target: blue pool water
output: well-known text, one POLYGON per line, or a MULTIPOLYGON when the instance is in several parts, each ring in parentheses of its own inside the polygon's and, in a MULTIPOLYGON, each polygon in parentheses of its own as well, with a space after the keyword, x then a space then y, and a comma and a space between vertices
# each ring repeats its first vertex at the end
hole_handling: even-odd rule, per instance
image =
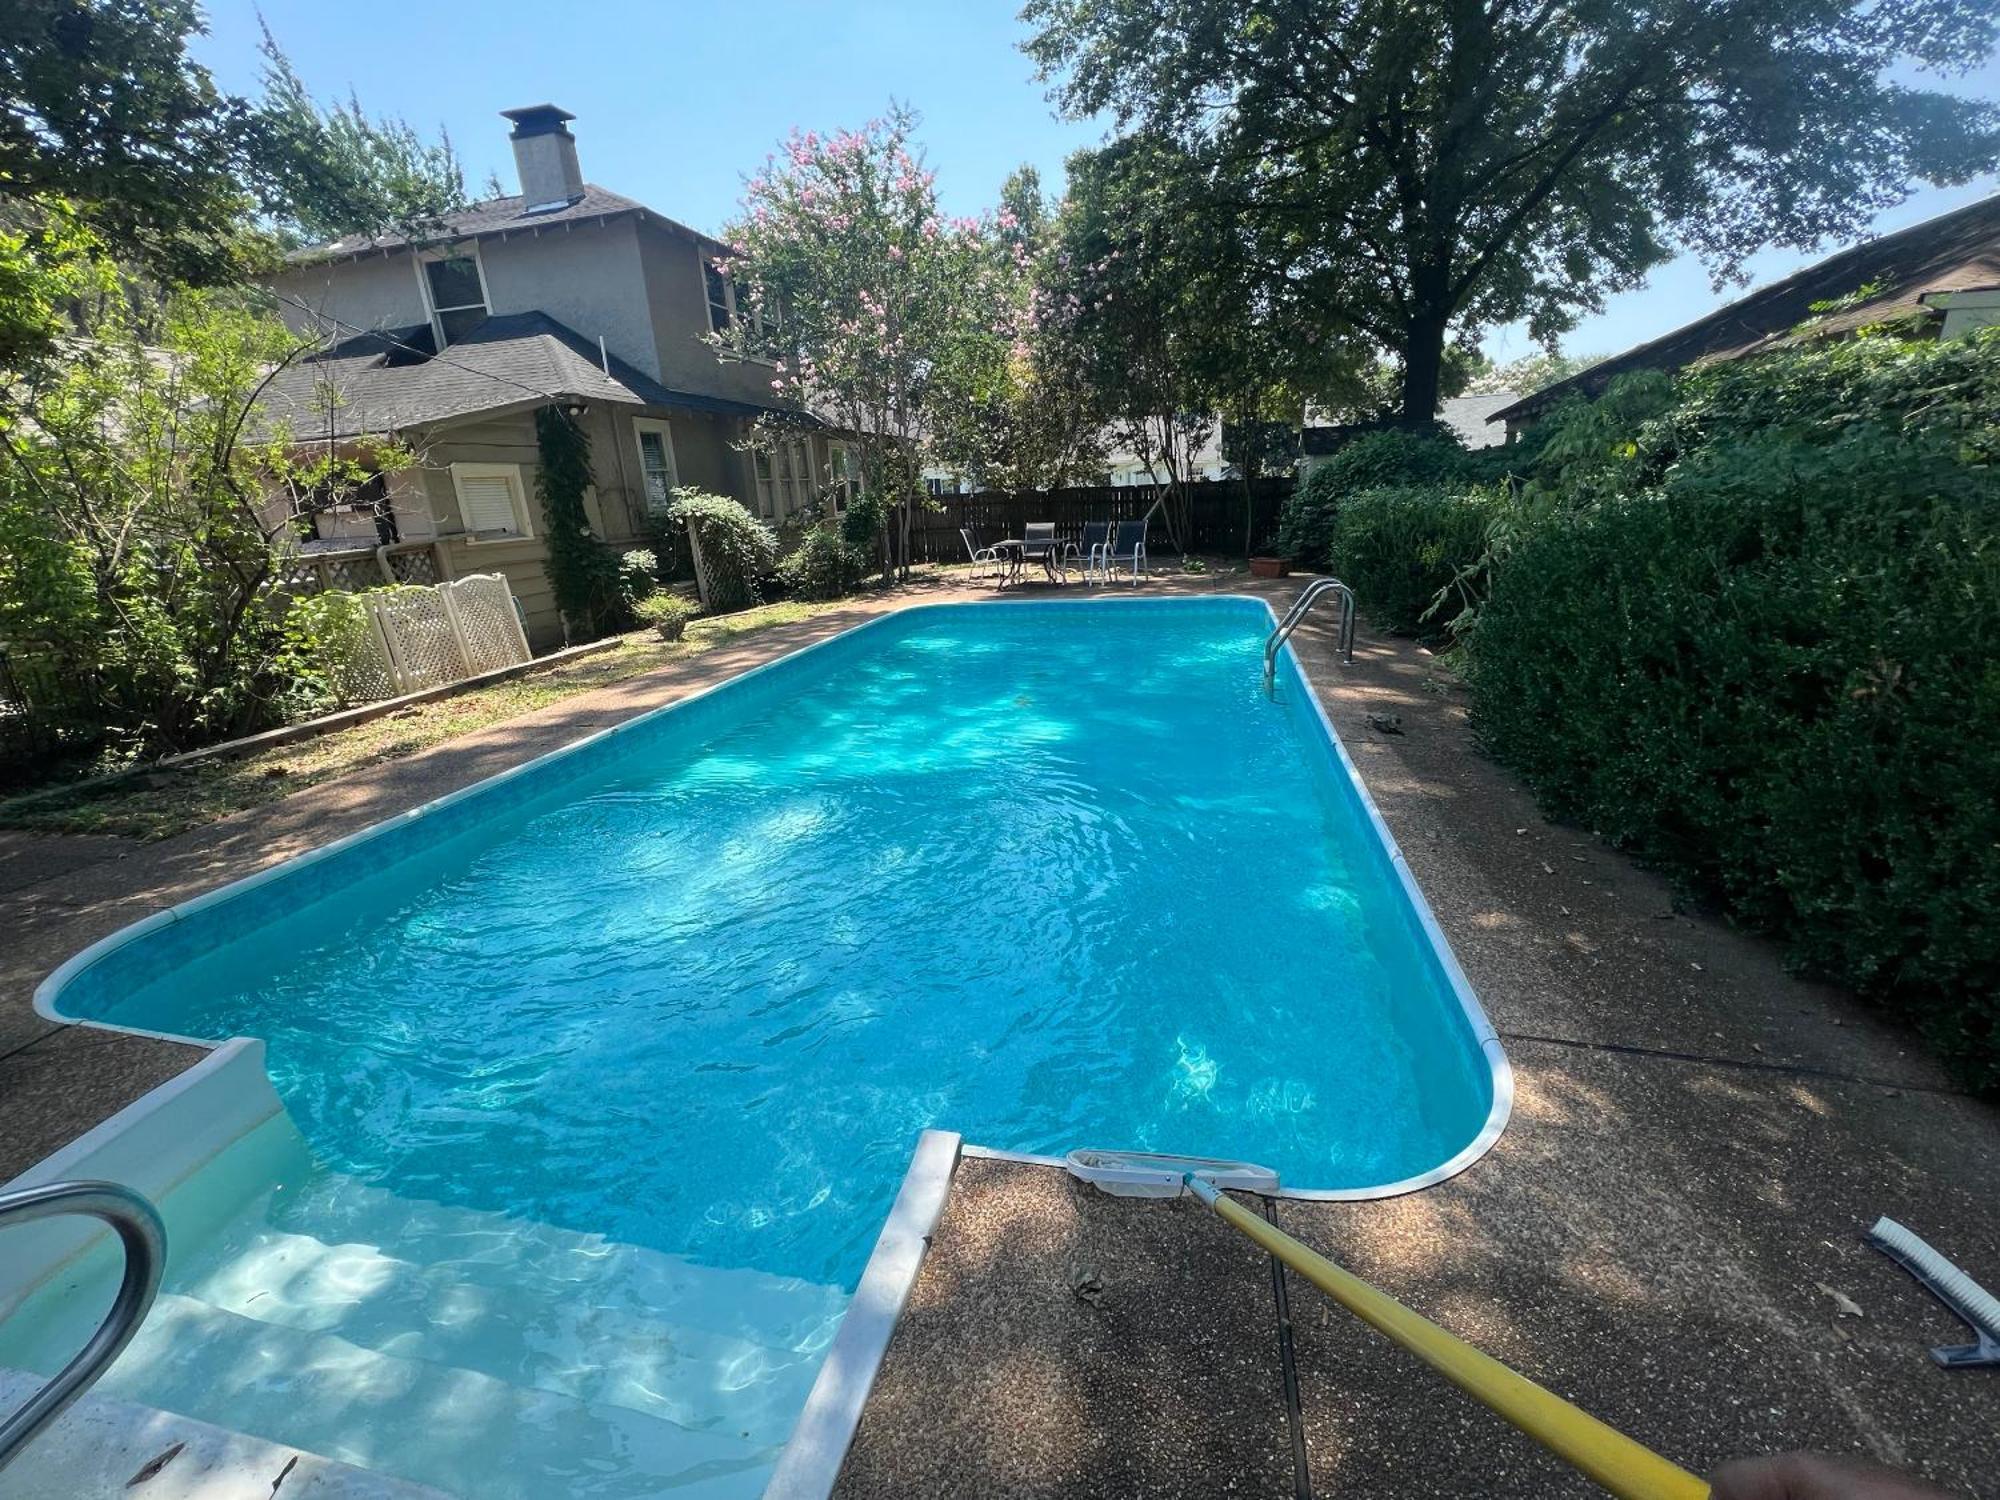
MULTIPOLYGON (((1081 1145, 1234 1156, 1273 1166, 1293 1189, 1352 1189, 1394 1183, 1439 1167, 1473 1142, 1494 1110, 1493 1076, 1447 970, 1289 664, 1274 703, 1261 690, 1262 604, 1217 599, 955 606, 910 610, 209 904, 106 953, 55 996, 64 1015, 200 1037, 260 1036, 307 1159, 259 1206, 247 1245, 286 1236, 395 1254, 394 1204, 437 1216, 490 1215, 677 1265, 833 1292, 779 1342, 809 1366, 857 1277, 921 1128, 942 1125, 983 1146, 1054 1155, 1081 1145)), ((531 1337, 504 1377, 542 1390, 531 1337)), ((549 1358, 572 1366, 589 1353, 564 1343, 549 1358)))

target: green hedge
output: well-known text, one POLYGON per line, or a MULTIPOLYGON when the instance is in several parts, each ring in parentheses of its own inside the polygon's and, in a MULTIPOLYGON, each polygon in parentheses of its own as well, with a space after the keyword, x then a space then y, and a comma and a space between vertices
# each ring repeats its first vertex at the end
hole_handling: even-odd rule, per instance
POLYGON ((1384 628, 1433 642, 1445 639, 1459 610, 1449 591, 1462 570, 1482 556, 1491 506, 1488 494, 1435 486, 1367 489, 1348 495, 1338 509, 1330 557, 1332 571, 1353 588, 1363 615, 1384 628))
POLYGON ((1549 808, 1630 847, 1751 925, 1782 937, 1801 967, 1849 983, 1912 1019, 1973 1088, 2000 1092, 2000 690, 2000 487, 1993 464, 2000 398, 2000 337, 1970 346, 1912 346, 1867 339, 1729 366, 1683 381, 1676 404, 1629 443, 1624 494, 1552 517, 1508 553, 1466 643, 1465 668, 1483 743, 1523 775, 1549 808))

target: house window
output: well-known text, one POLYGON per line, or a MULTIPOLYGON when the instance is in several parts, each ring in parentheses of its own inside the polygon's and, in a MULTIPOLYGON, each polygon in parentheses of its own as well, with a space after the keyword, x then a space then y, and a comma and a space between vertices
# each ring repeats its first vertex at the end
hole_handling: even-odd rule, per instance
POLYGON ((808 442, 805 438, 789 437, 777 439, 753 451, 759 513, 768 518, 781 519, 802 508, 812 496, 812 467, 808 442))
POLYGON ((524 488, 520 466, 511 464, 455 463, 450 466, 464 532, 482 539, 532 536, 532 530, 528 523, 524 488))
POLYGON ((440 348, 459 341, 487 318, 489 312, 481 265, 475 246, 464 250, 439 252, 421 257, 419 264, 425 295, 440 348))
POLYGON ((849 502, 860 494, 862 486, 862 473, 858 449, 849 442, 829 442, 829 489, 832 496, 834 514, 842 514, 849 502))
POLYGON ((723 334, 732 325, 733 291, 728 279, 712 260, 703 261, 710 325, 715 334, 723 334))
POLYGON ((670 429, 665 422, 637 420, 634 425, 639 454, 645 510, 650 516, 662 515, 673 504, 673 492, 679 485, 670 429))

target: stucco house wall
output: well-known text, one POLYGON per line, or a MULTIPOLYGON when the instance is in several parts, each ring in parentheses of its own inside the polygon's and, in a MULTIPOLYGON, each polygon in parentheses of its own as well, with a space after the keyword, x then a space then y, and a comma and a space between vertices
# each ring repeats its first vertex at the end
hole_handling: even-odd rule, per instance
POLYGON ((426 322, 427 312, 410 253, 401 251, 354 260, 287 267, 269 282, 278 299, 278 314, 292 331, 307 335, 323 331, 326 322, 345 332, 411 327, 426 322))
POLYGON ((603 224, 561 225, 546 230, 485 239, 477 244, 492 314, 542 311, 593 342, 602 336, 610 352, 655 378, 664 380, 641 261, 638 226, 630 219, 603 224))

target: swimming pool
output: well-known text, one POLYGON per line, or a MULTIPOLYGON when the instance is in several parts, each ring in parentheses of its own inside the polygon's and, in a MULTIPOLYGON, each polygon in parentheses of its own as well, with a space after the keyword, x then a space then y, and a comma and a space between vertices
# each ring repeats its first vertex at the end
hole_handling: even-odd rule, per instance
POLYGON ((1353 1196, 1432 1181, 1484 1150, 1505 1116, 1499 1048, 1292 663, 1273 702, 1261 692, 1262 602, 1212 598, 934 606, 907 610, 124 933, 52 976, 42 1001, 65 1017, 194 1037, 260 1036, 288 1116, 242 1147, 239 1172, 261 1184, 171 1266, 160 1349, 218 1344, 244 1380, 223 1380, 199 1354, 127 1354, 112 1391, 469 1494, 755 1493, 810 1383, 920 1129, 943 1124, 982 1146, 1044 1156, 1082 1145, 1235 1156, 1277 1168, 1289 1189, 1353 1196), (440 1459, 437 1411, 506 1409, 532 1438, 503 1455, 488 1436, 440 1459), (355 1383, 394 1397, 356 1403, 355 1383))

